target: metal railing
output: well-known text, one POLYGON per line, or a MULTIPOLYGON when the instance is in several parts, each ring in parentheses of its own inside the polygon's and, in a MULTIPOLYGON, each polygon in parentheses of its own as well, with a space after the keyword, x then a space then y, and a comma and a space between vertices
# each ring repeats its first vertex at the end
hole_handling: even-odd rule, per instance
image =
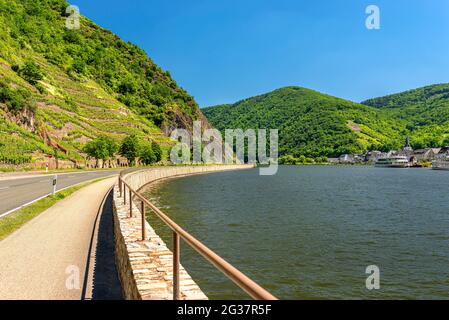
POLYGON ((141 201, 141 205, 142 241, 146 240, 145 213, 145 208, 148 207, 155 213, 157 217, 165 223, 173 232, 173 300, 180 300, 180 239, 184 240, 188 245, 212 264, 223 273, 239 287, 255 300, 276 300, 278 299, 230 264, 183 229, 153 204, 132 188, 119 176, 119 188, 120 196, 123 200, 125 206, 127 203, 127 192, 130 211, 130 217, 133 217, 133 196, 141 201))

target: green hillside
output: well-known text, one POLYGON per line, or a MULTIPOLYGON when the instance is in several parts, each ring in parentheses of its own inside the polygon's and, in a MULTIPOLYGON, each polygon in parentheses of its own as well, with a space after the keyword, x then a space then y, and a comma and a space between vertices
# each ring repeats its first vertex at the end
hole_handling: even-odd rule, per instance
POLYGON ((228 128, 268 128, 279 129, 280 141, 280 151, 282 155, 302 156, 315 158, 323 156, 335 156, 345 153, 357 153, 369 149, 380 149, 390 147, 400 147, 406 134, 406 122, 400 119, 393 119, 383 112, 376 108, 355 103, 299 87, 285 87, 266 94, 240 101, 232 105, 224 105, 207 108, 202 110, 212 125, 221 130, 228 128))
POLYGON ((81 17, 81 27, 78 31, 66 29, 66 9, 69 4, 63 0, 0 0, 0 164, 19 164, 40 161, 45 154, 57 152, 60 158, 78 161, 83 159, 82 148, 90 140, 103 134, 119 141, 129 134, 136 134, 161 144, 164 150, 168 149, 170 142, 167 136, 174 127, 190 127, 194 119, 204 118, 193 98, 172 79, 169 73, 156 65, 143 50, 132 44, 125 42, 109 31, 101 28, 85 17, 81 17))
POLYGON ((415 148, 434 147, 449 145, 449 84, 437 84, 383 97, 367 100, 362 104, 378 108, 385 114, 392 118, 401 120, 406 122, 406 127, 409 133, 412 143, 415 148))

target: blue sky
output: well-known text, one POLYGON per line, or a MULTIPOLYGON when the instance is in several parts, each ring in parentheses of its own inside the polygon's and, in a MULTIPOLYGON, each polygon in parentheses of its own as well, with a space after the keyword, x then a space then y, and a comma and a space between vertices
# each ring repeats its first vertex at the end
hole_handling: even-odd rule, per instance
POLYGON ((174 79, 193 96, 202 107, 224 103, 230 103, 284 86, 297 85, 356 101, 435 83, 449 82, 449 1, 445 0, 270 0, 120 0, 72 0, 72 4, 78 5, 82 14, 122 37, 142 47, 157 64, 170 71, 174 79), (370 3, 380 7, 381 30, 368 30, 365 26, 365 9, 370 3))

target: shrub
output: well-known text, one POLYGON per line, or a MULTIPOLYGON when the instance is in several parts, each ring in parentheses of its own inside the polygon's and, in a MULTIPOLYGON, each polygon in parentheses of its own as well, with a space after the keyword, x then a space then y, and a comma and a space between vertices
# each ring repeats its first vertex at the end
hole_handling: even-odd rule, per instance
POLYGON ((86 63, 82 60, 78 58, 79 59, 75 59, 71 67, 72 70, 81 75, 85 75, 87 70, 86 67, 86 63))
POLYGON ((14 67, 18 70, 16 72, 24 79, 28 82, 33 85, 37 85, 38 81, 42 80, 44 76, 40 68, 37 64, 32 61, 29 61, 25 63, 25 64, 22 68, 18 67, 14 67))
POLYGON ((155 162, 160 162, 162 159, 162 151, 160 145, 153 141, 152 144, 152 149, 154 154, 156 158, 155 162))
POLYGON ((31 107, 31 95, 28 91, 23 89, 13 90, 9 88, 6 84, 0 82, 0 103, 5 103, 9 111, 16 113, 28 107, 31 107))
POLYGON ((147 142, 143 144, 140 149, 140 158, 143 164, 148 165, 155 163, 157 159, 154 152, 152 148, 152 144, 148 142, 147 142))

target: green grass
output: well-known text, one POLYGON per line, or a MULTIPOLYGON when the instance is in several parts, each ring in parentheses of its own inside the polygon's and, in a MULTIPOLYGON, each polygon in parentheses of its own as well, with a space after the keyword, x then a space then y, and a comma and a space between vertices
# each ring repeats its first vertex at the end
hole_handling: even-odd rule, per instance
POLYGON ((7 216, 0 219, 0 241, 7 237, 9 235, 40 214, 60 201, 66 198, 77 191, 93 183, 94 183, 102 180, 106 178, 102 178, 87 182, 72 187, 59 192, 54 195, 51 195, 15 212, 7 216))

